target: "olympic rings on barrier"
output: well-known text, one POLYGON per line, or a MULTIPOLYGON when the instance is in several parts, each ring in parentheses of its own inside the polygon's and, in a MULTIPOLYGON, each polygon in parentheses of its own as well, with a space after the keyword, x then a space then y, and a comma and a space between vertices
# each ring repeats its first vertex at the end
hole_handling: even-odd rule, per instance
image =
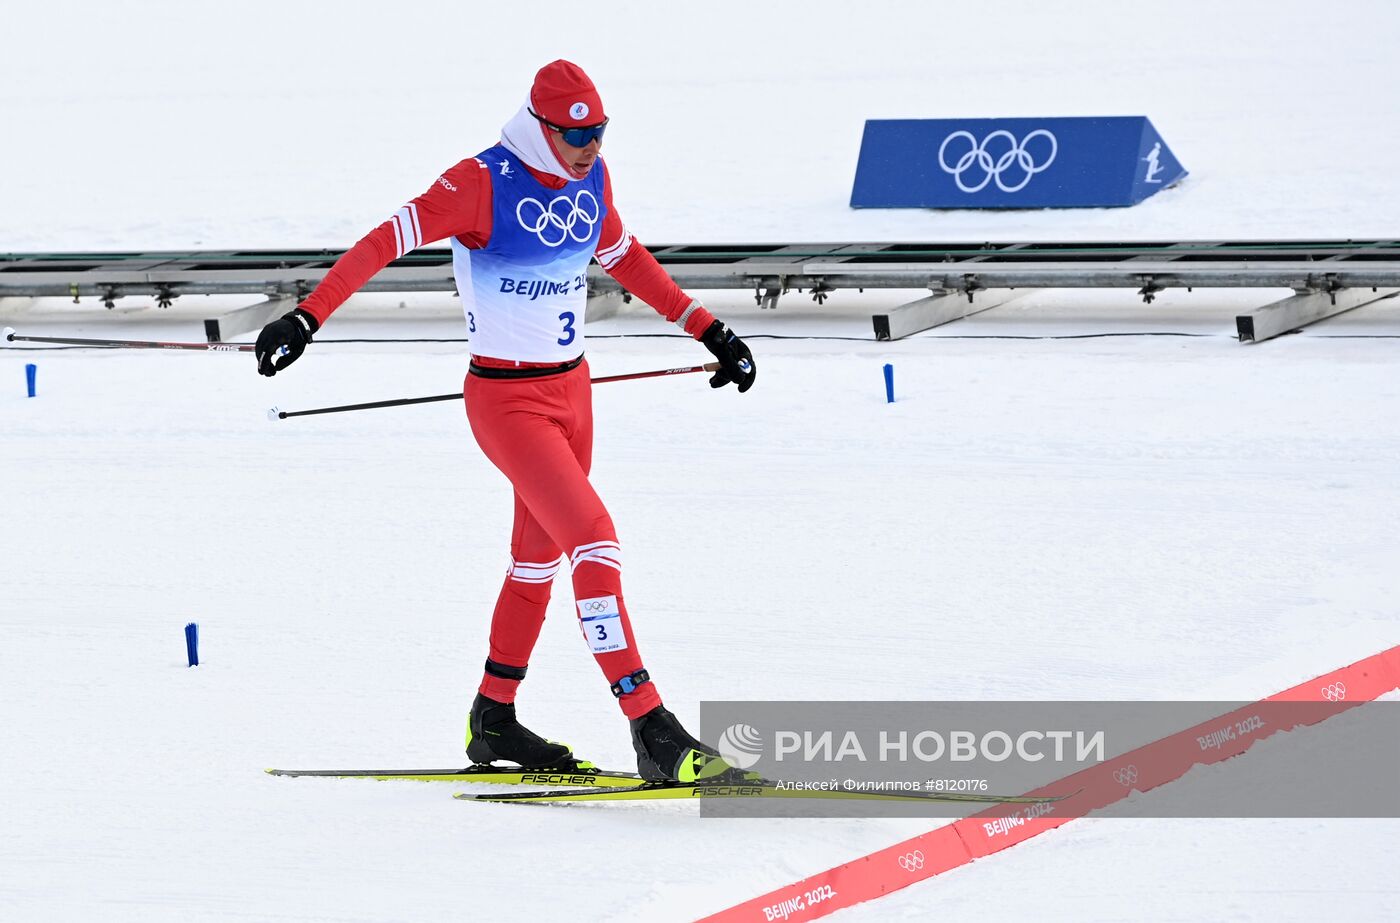
POLYGON ((1032 130, 1019 142, 1011 132, 1000 129, 991 132, 979 143, 969 131, 961 130, 953 132, 946 137, 939 148, 938 161, 941 168, 953 176, 959 189, 968 194, 979 192, 994 180, 1002 192, 1013 193, 1024 188, 1034 175, 1047 169, 1054 161, 1058 152, 1058 143, 1053 133, 1045 129, 1032 130), (1043 162, 1038 162, 1027 148, 1038 136, 1049 140, 1050 148, 1048 156, 1043 162), (963 139, 971 147, 951 165, 947 162, 946 156, 949 146, 956 139, 963 139), (1026 174, 1019 181, 1011 185, 1003 182, 1002 174, 1014 166, 1026 174), (998 138, 1009 144, 1009 149, 994 158, 989 149, 998 138), (970 185, 964 180, 964 173, 974 169, 985 174, 978 183, 970 185))
POLYGON ((908 872, 912 872, 923 868, 925 863, 925 858, 923 852, 916 850, 912 852, 899 857, 898 862, 901 868, 908 872))

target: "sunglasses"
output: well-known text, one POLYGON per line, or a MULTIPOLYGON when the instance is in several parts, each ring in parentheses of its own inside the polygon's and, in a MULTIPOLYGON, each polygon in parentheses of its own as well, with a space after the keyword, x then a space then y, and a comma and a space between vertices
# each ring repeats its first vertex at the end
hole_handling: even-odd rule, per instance
POLYGON ((564 142, 572 147, 583 148, 596 139, 601 141, 609 120, 593 125, 571 128, 555 125, 530 109, 530 114, 548 128, 559 133, 564 142))

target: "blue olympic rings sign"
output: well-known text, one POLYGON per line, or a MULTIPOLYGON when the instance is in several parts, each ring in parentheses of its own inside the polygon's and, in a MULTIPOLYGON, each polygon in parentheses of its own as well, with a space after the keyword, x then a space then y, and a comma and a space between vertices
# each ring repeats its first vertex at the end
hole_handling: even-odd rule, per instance
POLYGON ((1054 134, 1046 129, 1035 129, 1018 141, 1012 132, 1005 130, 993 130, 979 142, 972 133, 962 130, 952 132, 945 138, 938 151, 938 161, 941 168, 952 176, 960 191, 970 194, 977 193, 993 182, 1005 193, 1015 193, 1026 187, 1034 175, 1044 171, 1053 163, 1058 152, 1058 143, 1054 134), (955 149, 968 148, 951 165, 947 158, 948 150, 956 142, 955 149), (1038 158, 1031 150, 1032 142, 1043 139, 1049 146, 1036 145, 1042 152, 1038 158), (1002 179, 1009 170, 1013 176, 1019 176, 1019 181, 1009 184, 1002 179), (969 184, 965 178, 969 173, 980 180, 969 184))

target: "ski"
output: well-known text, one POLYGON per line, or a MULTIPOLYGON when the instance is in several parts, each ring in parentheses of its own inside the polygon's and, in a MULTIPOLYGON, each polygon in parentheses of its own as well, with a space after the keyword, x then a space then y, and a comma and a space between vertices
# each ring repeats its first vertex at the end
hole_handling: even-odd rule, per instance
POLYGON ((643 784, 643 779, 635 773, 601 770, 586 763, 577 767, 546 770, 533 770, 516 767, 499 767, 488 765, 475 765, 457 769, 392 769, 304 770, 266 769, 267 774, 286 777, 359 778, 379 780, 442 781, 513 785, 521 784, 578 788, 600 786, 615 790, 643 784))
POLYGON ((1008 796, 989 794, 927 792, 883 792, 796 788, 766 780, 733 783, 654 783, 640 782, 624 787, 581 788, 480 794, 456 793, 453 798, 470 801, 508 803, 531 803, 660 800, 680 800, 698 798, 746 798, 750 797, 849 800, 891 802, 928 802, 991 804, 1037 804, 1053 802, 1069 796, 1008 796))

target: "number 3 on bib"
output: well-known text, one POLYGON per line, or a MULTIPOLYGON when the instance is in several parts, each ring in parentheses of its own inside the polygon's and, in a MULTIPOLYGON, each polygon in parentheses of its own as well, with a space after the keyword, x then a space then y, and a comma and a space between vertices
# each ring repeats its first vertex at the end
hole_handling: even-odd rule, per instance
POLYGON ((563 324, 562 336, 557 341, 558 345, 565 346, 571 344, 574 340, 576 332, 574 328, 575 316, 572 312, 564 312, 559 315, 559 319, 563 324))
POLYGON ((616 596, 600 597, 577 601, 581 629, 592 653, 597 654, 628 649, 628 643, 622 623, 619 603, 616 596))

